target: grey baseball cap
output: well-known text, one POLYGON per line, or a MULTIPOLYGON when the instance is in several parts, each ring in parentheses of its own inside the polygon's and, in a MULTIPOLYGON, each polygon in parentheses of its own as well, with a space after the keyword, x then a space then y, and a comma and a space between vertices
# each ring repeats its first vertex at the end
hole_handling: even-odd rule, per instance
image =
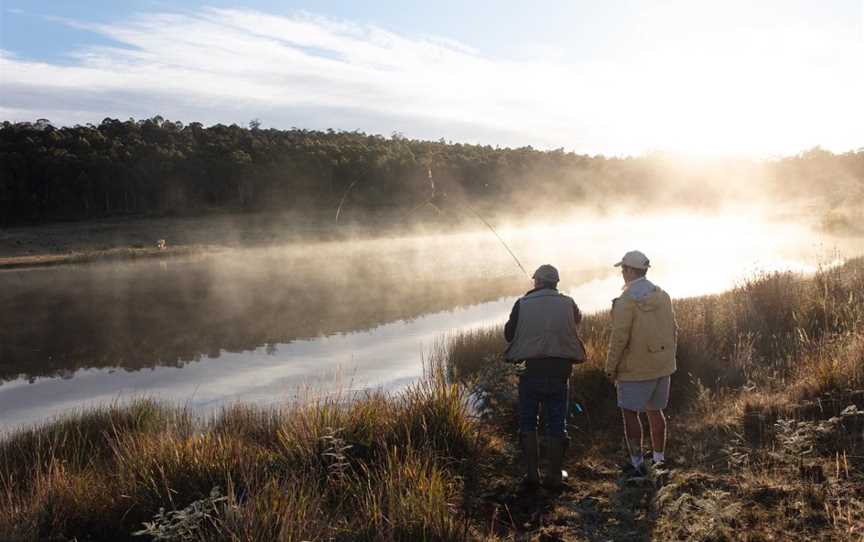
POLYGON ((615 267, 624 266, 632 268, 645 270, 650 267, 650 262, 646 255, 638 250, 634 250, 626 253, 619 262, 615 264, 615 267))
POLYGON ((544 264, 537 268, 537 269, 532 276, 533 279, 541 280, 541 281, 549 283, 553 282, 555 283, 559 282, 559 274, 557 269, 553 266, 549 264, 544 264))

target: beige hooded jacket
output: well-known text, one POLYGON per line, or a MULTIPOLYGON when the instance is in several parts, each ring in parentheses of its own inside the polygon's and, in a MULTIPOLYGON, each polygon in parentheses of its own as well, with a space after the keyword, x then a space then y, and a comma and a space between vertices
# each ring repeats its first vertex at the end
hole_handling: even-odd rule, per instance
POLYGON ((675 373, 676 367, 677 325, 670 296, 663 290, 644 279, 640 279, 637 285, 630 285, 620 297, 613 301, 611 333, 605 371, 619 381, 634 381, 655 379, 675 373))

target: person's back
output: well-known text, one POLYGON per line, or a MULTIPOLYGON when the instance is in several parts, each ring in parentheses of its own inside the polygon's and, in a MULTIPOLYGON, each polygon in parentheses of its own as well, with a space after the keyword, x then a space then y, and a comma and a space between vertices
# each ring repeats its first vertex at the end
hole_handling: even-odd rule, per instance
POLYGON ((642 459, 642 426, 638 414, 645 411, 650 425, 654 465, 659 470, 665 469, 666 420, 662 410, 668 406, 671 378, 676 369, 677 327, 670 295, 645 278, 650 262, 644 254, 638 251, 630 251, 615 265, 620 267, 625 284, 623 294, 613 302, 609 346, 606 362, 606 372, 616 384, 618 404, 622 411, 626 440, 630 455, 630 464, 627 470, 628 478, 642 478, 646 472, 642 459))
POLYGON ((509 343, 505 356, 508 361, 524 361, 526 366, 519 379, 519 414, 520 440, 526 472, 525 482, 528 487, 539 485, 537 427, 539 408, 542 403, 549 446, 549 471, 545 482, 554 487, 560 485, 564 474, 561 469, 563 455, 569 441, 566 430, 566 419, 569 378, 573 364, 585 360, 585 350, 576 330, 582 315, 572 298, 557 292, 558 272, 552 265, 543 265, 533 275, 535 286, 515 303, 504 330, 505 338, 509 343))
POLYGON ((577 327, 581 316, 573 299, 559 292, 554 287, 539 287, 529 292, 517 301, 517 323, 509 337, 506 329, 505 336, 510 342, 504 356, 509 361, 527 361, 527 372, 552 376, 557 374, 556 369, 563 368, 561 376, 569 376, 569 370, 573 360, 583 361, 585 357, 583 345, 579 339, 577 327), (549 360, 556 359, 567 361, 566 367, 549 360))
POLYGON ((676 369, 677 330, 671 298, 666 292, 652 283, 646 278, 639 278, 613 303, 613 327, 610 339, 610 357, 618 360, 616 372, 618 381, 631 381, 646 380, 671 375, 676 369))

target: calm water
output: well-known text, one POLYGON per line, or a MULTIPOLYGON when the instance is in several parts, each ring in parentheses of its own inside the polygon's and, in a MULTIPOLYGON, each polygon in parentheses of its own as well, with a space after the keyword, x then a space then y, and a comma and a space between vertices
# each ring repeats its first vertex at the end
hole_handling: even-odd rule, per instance
MULTIPOLYGON (((85 406, 140 396, 153 396, 186 404, 203 414, 235 401, 273 404, 306 394, 370 387, 401 388, 422 373, 422 358, 447 331, 503 324, 515 298, 531 285, 490 231, 473 232, 234 251, 194 258, 0 272, 0 431, 35 422, 85 406)), ((620 289, 620 277, 611 266, 624 251, 639 247, 653 259, 651 278, 678 297, 723 291, 750 274, 778 269, 815 270, 818 265, 864 252, 861 239, 828 236, 802 224, 763 221, 756 213, 722 217, 671 216, 573 221, 563 225, 501 229, 501 234, 530 271, 541 263, 553 263, 562 270, 562 286, 586 311, 603 310, 620 289)))

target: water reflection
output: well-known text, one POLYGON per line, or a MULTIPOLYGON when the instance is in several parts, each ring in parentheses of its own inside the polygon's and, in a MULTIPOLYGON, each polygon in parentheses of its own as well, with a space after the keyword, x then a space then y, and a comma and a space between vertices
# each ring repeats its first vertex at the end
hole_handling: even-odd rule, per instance
POLYGON ((413 276, 407 265, 398 268, 406 273, 397 278, 384 260, 363 261, 353 255, 341 259, 313 258, 295 252, 265 255, 251 251, 194 260, 107 265, 0 274, 0 380, 46 376, 67 377, 84 368, 114 367, 132 370, 162 366, 181 367, 190 362, 260 349, 273 352, 297 340, 368 329, 390 322, 412 319, 433 312, 490 301, 523 290, 525 280, 512 275, 457 279, 413 276))
MULTIPOLYGON (((86 405, 145 394, 183 402, 202 412, 236 400, 269 403, 291 398, 304 383, 324 392, 341 387, 400 386, 421 374, 421 353, 446 331, 502 323, 515 297, 527 290, 529 281, 488 231, 234 251, 195 258, 0 272, 0 430, 86 405)), ((609 266, 627 250, 639 247, 653 259, 652 278, 676 297, 723 291, 747 275, 763 270, 786 269, 811 270, 839 255, 853 256, 864 252, 860 239, 833 239, 820 234, 803 224, 761 221, 758 216, 695 217, 664 215, 659 217, 587 218, 562 224, 501 229, 501 233, 529 270, 543 263, 555 263, 562 270, 562 287, 587 311, 605 309, 619 290, 621 277, 609 266)))
POLYGON ((266 347, 243 353, 226 353, 215 359, 182 367, 161 367, 135 372, 99 369, 77 370, 74 379, 38 378, 31 383, 21 379, 0 386, 0 428, 35 422, 58 412, 142 395, 159 397, 184 403, 197 412, 206 412, 235 401, 271 404, 292 400, 305 391, 321 393, 383 385, 387 388, 396 389, 418 378, 422 370, 421 360, 424 350, 432 346, 443 330, 490 325, 497 322, 509 311, 510 299, 506 299, 467 308, 440 312, 405 322, 387 324, 370 331, 348 333, 278 345, 269 351, 266 347))

